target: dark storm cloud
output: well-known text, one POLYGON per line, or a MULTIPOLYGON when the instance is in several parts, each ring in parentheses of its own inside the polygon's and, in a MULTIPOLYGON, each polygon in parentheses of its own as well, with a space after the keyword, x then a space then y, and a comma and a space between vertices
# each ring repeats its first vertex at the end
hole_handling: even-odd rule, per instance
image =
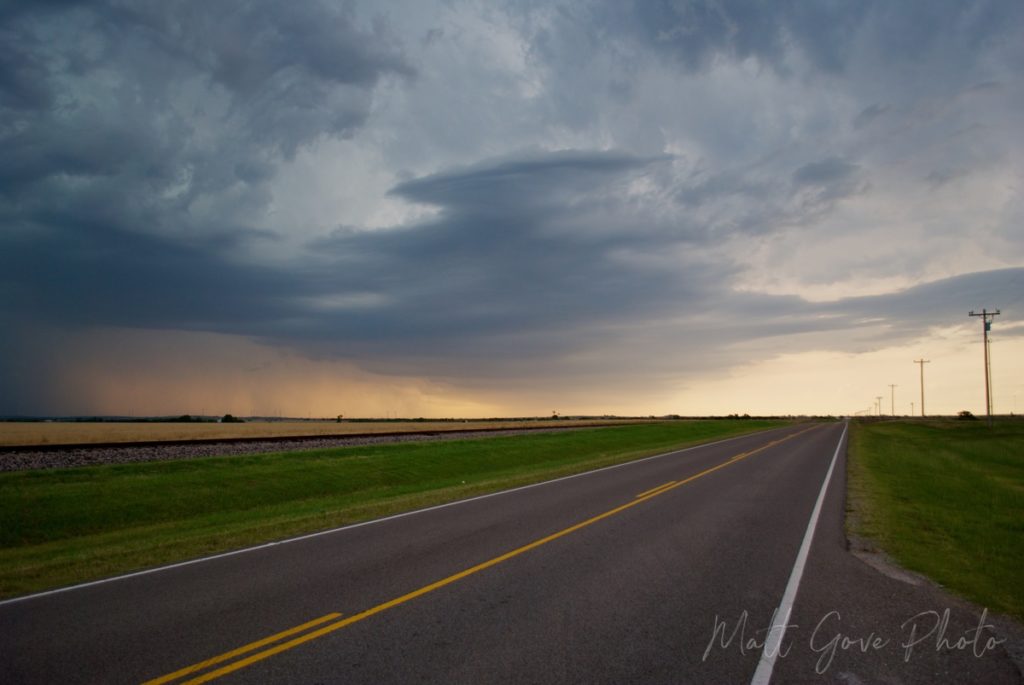
MULTIPOLYGON (((639 326, 657 316, 695 315, 731 267, 682 255, 667 261, 660 254, 690 240, 642 208, 643 202, 630 194, 630 186, 669 161, 611 152, 529 153, 408 181, 395 188, 395 194, 440 208, 436 219, 390 230, 344 230, 316 242, 300 263, 262 267, 229 258, 231 252, 111 227, 43 216, 36 217, 48 230, 7 235, 0 260, 0 286, 12 294, 9 315, 51 324, 180 329, 240 334, 298 348, 311 354, 359 358, 369 369, 498 376, 513 369, 553 370, 603 327, 639 326)), ((583 372, 599 370, 590 363, 583 372)))
MULTIPOLYGON (((824 345, 844 350, 852 333, 870 326, 879 341, 903 340, 962 317, 964 307, 1013 306, 1022 270, 968 274, 892 294, 824 303, 733 290, 744 270, 738 253, 794 227, 829 228, 816 221, 871 188, 877 147, 902 158, 944 136, 935 113, 958 97, 1006 97, 976 65, 988 60, 1011 74, 1023 5, 1013 2, 604 2, 535 5, 545 21, 523 21, 513 38, 499 30, 475 39, 499 46, 467 68, 473 22, 431 17, 398 39, 386 19, 368 20, 348 3, 208 2, 9 3, 0 8, 0 310, 13 335, 0 338, 0 383, 28 398, 32 379, 18 365, 42 368, 61 348, 51 331, 103 327, 206 331, 251 337, 325 357, 346 357, 378 370, 462 378, 493 376, 554 384, 575 376, 617 380, 642 371, 653 377, 726 367, 738 358, 730 347, 753 339, 836 332, 824 345), (331 232, 325 225, 362 222, 324 212, 297 220, 278 185, 290 161, 307 163, 329 196, 337 184, 404 177, 388 195, 395 205, 429 207, 434 213, 383 229, 360 225, 331 232), (719 66, 745 60, 757 63, 714 83, 699 82, 719 66), (773 87, 801 86, 744 99, 763 67, 773 87), (847 130, 865 137, 901 125, 899 140, 841 139, 847 130), (353 151, 345 180, 322 156, 353 151), (366 147, 321 146, 326 139, 360 139, 368 130, 366 147), (398 84, 386 106, 374 106, 382 82, 398 84), (904 90, 938 93, 933 100, 902 99, 904 90), (429 62, 427 51, 450 50, 447 62, 429 62), (415 50, 433 71, 411 66, 415 50), (809 101, 782 101, 806 93, 809 101)), ((913 173, 935 188, 951 186, 970 172, 936 154, 913 173)), ((515 2, 507 12, 531 14, 515 2)))
MULTIPOLYGON (((5 3, 0 10, 0 224, 0 301, 9 343, 24 351, 52 344, 51 329, 107 325, 281 334, 288 326, 284 305, 294 294, 316 288, 288 271, 240 259, 239 252, 270 238, 258 225, 270 198, 268 185, 281 161, 311 143, 332 136, 349 136, 366 122, 374 86, 387 74, 410 78, 415 73, 382 22, 363 28, 347 5, 262 2, 111 2, 83 3, 5 3)), ((5 355, 3 382, 22 377, 15 367, 41 355, 5 355)))
MULTIPOLYGON (((728 351, 731 346, 757 339, 787 339, 800 334, 833 334, 831 341, 807 343, 807 349, 857 350, 867 335, 876 343, 902 343, 933 328, 959 324, 966 311, 982 302, 1011 302, 1024 279, 1024 269, 976 273, 938 281, 891 294, 814 304, 797 297, 738 292, 729 288, 736 266, 699 250, 684 225, 674 226, 633 206, 623 190, 638 178, 655 176, 664 159, 577 151, 523 156, 410 180, 393 189, 395 194, 440 208, 435 219, 398 229, 368 232, 346 229, 314 244, 323 284, 340 296, 369 292, 379 297, 379 306, 322 308, 305 333, 310 341, 334 340, 332 349, 356 354, 374 369, 417 370, 462 377, 506 377, 516 370, 579 378, 617 366, 655 379, 668 365, 677 370, 698 370, 706 363, 730 363, 740 355, 728 351), (601 351, 584 363, 573 354, 586 349, 601 351), (624 253, 643 257, 636 260, 620 259, 624 253)), ((833 187, 856 175, 856 166, 839 160, 825 160, 801 170, 801 183, 833 187)), ((779 350, 800 352, 802 343, 789 340, 779 350)))
MULTIPOLYGON (((338 317, 361 322, 351 328, 354 339, 381 331, 445 338, 445 345, 476 344, 477 340, 504 333, 559 329, 567 344, 573 337, 572 324, 638 318, 662 301, 703 285, 665 269, 634 267, 621 260, 622 252, 654 253, 678 240, 653 218, 634 211, 625 193, 630 182, 656 168, 667 160, 601 152, 563 152, 526 155, 408 181, 394 188, 393 194, 441 208, 437 219, 397 229, 367 232, 342 231, 314 245, 328 271, 339 274, 345 286, 375 292, 390 304, 374 312, 347 312, 338 317)), ((703 268, 693 264, 695 274, 703 268)))
MULTIPOLYGON (((633 380, 662 378, 666 363, 679 373, 737 361, 731 346, 755 339, 787 338, 786 351, 800 351, 792 336, 803 333, 840 332, 831 346, 841 350, 855 345, 846 335, 870 326, 876 341, 902 341, 932 327, 957 323, 968 308, 1001 301, 1020 289, 1023 269, 967 275, 887 295, 814 305, 797 298, 734 292, 728 286, 734 266, 697 253, 687 258, 691 237, 638 210, 626 189, 655 173, 668 160, 617 153, 580 151, 522 155, 406 181, 392 192, 439 208, 436 218, 395 229, 368 231, 347 228, 314 243, 302 263, 263 267, 228 258, 228 252, 98 225, 76 225, 66 218, 44 232, 6 236, 0 260, 7 315, 34 319, 43 326, 114 326, 222 332, 258 338, 328 357, 352 357, 376 371, 427 373, 467 380, 541 374, 551 380, 606 378, 610 368, 627 369, 633 380), (587 348, 598 352, 581 359, 573 355, 587 348)), ((3 382, 18 382, 15 364, 0 364, 3 382)), ((22 349, 60 349, 51 341, 22 344, 22 349)))
MULTIPOLYGON (((302 263, 268 268, 236 263, 205 246, 189 247, 157 238, 100 230, 63 233, 8 246, 4 273, 26 285, 32 310, 49 312, 56 320, 229 332, 266 338, 331 355, 352 355, 386 365, 389 357, 416 357, 424 367, 471 370, 477 358, 493 369, 517 365, 535 355, 563 355, 592 344, 593 330, 669 322, 680 333, 713 310, 723 316, 700 326, 709 339, 687 339, 686 354, 697 356, 706 344, 726 345, 751 339, 830 330, 858 330, 870 318, 878 336, 898 338, 957 321, 959 310, 1006 298, 1019 285, 1021 270, 972 274, 886 295, 813 305, 798 298, 733 292, 728 285, 735 266, 696 252, 688 259, 693 237, 636 208, 625 190, 634 181, 654 173, 667 161, 617 153, 577 151, 522 155, 408 181, 394 188, 395 194, 440 208, 435 219, 398 228, 372 231, 346 229, 314 242, 302 263), (30 265, 49 259, 54 275, 34 283, 30 265)), ((842 165, 827 163, 806 178, 829 184, 846 176, 842 165)))
POLYGON ((656 161, 669 161, 671 157, 643 158, 616 152, 564 151, 523 157, 505 161, 483 163, 465 170, 442 173, 400 184, 392 192, 413 201, 447 207, 458 213, 503 212, 526 203, 530 205, 564 204, 574 195, 590 193, 608 177, 641 169, 656 161))
POLYGON ((568 152, 527 155, 409 181, 394 188, 394 194, 442 208, 437 220, 379 232, 347 230, 316 242, 303 263, 261 267, 231 257, 244 243, 260 239, 249 230, 205 235, 190 241, 137 232, 104 215, 104 207, 40 208, 25 218, 26 228, 4 235, 0 281, 20 294, 17 307, 34 317, 67 323, 211 330, 302 341, 336 340, 340 349, 349 343, 410 348, 423 345, 426 338, 443 338, 444 344, 583 321, 615 320, 639 317, 666 298, 704 287, 695 277, 708 267, 691 263, 687 279, 667 269, 628 266, 620 261, 618 252, 654 253, 679 239, 652 217, 645 224, 623 193, 630 182, 667 161, 615 153, 568 152))
MULTIPOLYGON (((800 299, 733 292, 727 287, 735 266, 691 250, 695 239, 683 223, 669 222, 628 192, 634 182, 655 177, 670 158, 645 158, 617 152, 568 151, 524 154, 406 181, 393 189, 395 195, 439 208, 434 219, 388 230, 343 229, 315 242, 301 262, 265 267, 230 258, 250 232, 211 236, 196 244, 130 231, 91 215, 89 222, 52 212, 33 215, 40 230, 10 233, 3 241, 0 282, 17 296, 7 300, 10 316, 30 316, 45 323, 198 330, 254 336, 332 356, 352 355, 385 368, 415 356, 421 370, 495 372, 544 355, 534 366, 557 364, 561 356, 591 345, 594 330, 639 326, 664 320, 679 334, 709 312, 728 313, 718 323, 702 324, 706 339, 688 339, 684 355, 697 359, 711 348, 750 339, 826 330, 856 329, 868 317, 880 318, 895 336, 948 322, 949 306, 965 306, 964 294, 989 295, 1010 289, 1017 272, 978 274, 891 295, 814 306, 800 299)), ((854 173, 853 166, 836 159, 805 166, 793 174, 800 184, 833 185, 854 173)), ((663 341, 647 341, 644 357, 656 364, 663 341)))
POLYGON ((244 224, 264 207, 269 197, 264 189, 278 162, 322 137, 350 135, 367 120, 374 85, 385 75, 413 76, 413 71, 383 26, 361 29, 350 10, 317 2, 283 4, 272 2, 140 2, 63 5, 32 3, 7 8, 0 51, 0 141, 6 153, 0 157, 0 191, 9 201, 0 210, 9 215, 35 211, 34 204, 66 203, 70 214, 84 206, 112 200, 125 208, 122 224, 134 224, 134 229, 178 232, 244 224))
POLYGON ((923 284, 889 294, 867 297, 849 298, 824 308, 846 317, 851 326, 870 320, 881 320, 886 328, 885 337, 909 339, 932 327, 953 326, 965 323, 969 311, 1001 308, 1008 317, 1019 318, 1024 301, 1024 268, 1010 268, 990 271, 965 274, 923 284))
POLYGON ((46 87, 46 70, 41 60, 33 54, 34 41, 18 34, 10 28, 0 30, 0 107, 28 111, 42 109, 49 106, 51 102, 51 93, 46 87))
POLYGON ((156 236, 125 230, 101 223, 90 224, 67 222, 31 233, 15 233, 0 239, 0 284, 16 295, 2 305, 12 319, 27 318, 49 324, 90 325, 254 332, 264 322, 279 320, 289 314, 278 301, 303 287, 293 276, 278 270, 234 263, 219 250, 210 249, 210 243, 190 246, 156 236))

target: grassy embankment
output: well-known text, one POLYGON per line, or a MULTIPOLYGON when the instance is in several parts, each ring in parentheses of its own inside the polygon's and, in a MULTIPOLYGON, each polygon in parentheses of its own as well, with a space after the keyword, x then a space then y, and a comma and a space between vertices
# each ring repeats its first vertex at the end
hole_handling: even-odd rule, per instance
POLYGON ((674 421, 670 422, 474 440, 366 446, 291 453, 65 469, 0 473, 0 597, 22 594, 326 528, 617 463, 682 446, 780 425, 780 421, 674 421))
POLYGON ((851 520, 851 533, 872 541, 906 568, 928 576, 949 589, 983 606, 1024 619, 1024 422, 1003 420, 990 429, 982 422, 966 422, 948 421, 855 423, 851 442, 850 493, 855 515, 851 520))

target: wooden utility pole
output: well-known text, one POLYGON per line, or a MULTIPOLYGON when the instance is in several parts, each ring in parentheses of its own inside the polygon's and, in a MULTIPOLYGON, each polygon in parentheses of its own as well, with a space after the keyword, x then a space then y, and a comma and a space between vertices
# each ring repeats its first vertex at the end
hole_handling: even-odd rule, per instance
POLYGON ((990 426, 992 422, 992 407, 991 376, 988 333, 991 327, 991 320, 1000 313, 999 309, 992 312, 984 308, 980 314, 973 311, 969 312, 969 317, 982 317, 983 327, 984 366, 985 378, 986 412, 990 426))
POLYGON ((881 416, 881 400, 884 398, 881 396, 876 396, 876 403, 878 411, 878 415, 881 416))
POLYGON ((895 384, 889 384, 891 391, 891 413, 894 418, 895 416, 895 409, 894 394, 894 390, 897 385, 895 384))
POLYGON ((930 363, 930 360, 918 359, 913 362, 919 364, 920 368, 920 372, 921 410, 922 419, 925 415, 924 386, 924 376, 923 369, 925 363, 930 363))

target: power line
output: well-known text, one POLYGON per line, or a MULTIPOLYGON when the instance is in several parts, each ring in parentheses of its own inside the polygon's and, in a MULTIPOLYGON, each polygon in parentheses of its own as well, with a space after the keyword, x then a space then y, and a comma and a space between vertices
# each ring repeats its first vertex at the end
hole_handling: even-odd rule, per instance
POLYGON ((983 327, 984 367, 985 378, 986 412, 990 426, 992 422, 992 412, 991 371, 990 364, 989 341, 988 333, 991 328, 991 322, 995 316, 1000 315, 1000 310, 990 312, 984 308, 980 314, 973 311, 969 312, 969 317, 982 317, 983 327))
POLYGON ((924 371, 924 364, 930 363, 930 360, 921 359, 913 361, 920 365, 920 383, 921 401, 920 405, 921 409, 921 418, 925 416, 924 371))

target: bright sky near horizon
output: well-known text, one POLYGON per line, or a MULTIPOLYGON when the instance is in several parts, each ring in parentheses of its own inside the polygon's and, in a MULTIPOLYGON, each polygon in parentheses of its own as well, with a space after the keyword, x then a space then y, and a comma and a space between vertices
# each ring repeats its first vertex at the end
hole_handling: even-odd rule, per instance
POLYGON ((981 325, 969 310, 1001 309, 991 328, 995 411, 1024 411, 1024 2, 929 0, 752 3, 733 0, 582 0, 542 2, 468 0, 140 2, 103 0, 86 4, 10 2, 0 12, 0 415, 223 413, 304 416, 475 416, 571 414, 854 413, 872 411, 920 412, 919 358, 924 358, 928 413, 984 412, 981 325))

